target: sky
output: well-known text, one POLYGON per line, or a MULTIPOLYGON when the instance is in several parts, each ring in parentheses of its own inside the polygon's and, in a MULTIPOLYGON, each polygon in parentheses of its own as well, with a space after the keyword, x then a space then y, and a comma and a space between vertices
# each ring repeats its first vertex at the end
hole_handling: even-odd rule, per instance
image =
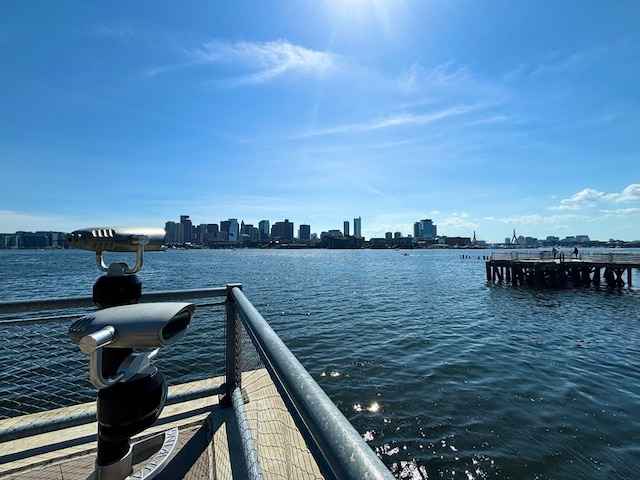
POLYGON ((475 237, 488 242, 501 242, 514 234, 534 237, 586 235, 595 240, 640 240, 640 2, 636 0, 602 1, 501 0, 481 1, 170 1, 110 2, 0 0, 0 232, 48 230, 67 231, 89 227, 116 225, 160 226, 188 214, 196 225, 234 218, 255 225, 262 219, 309 224, 313 233, 342 228, 343 221, 361 217, 364 237, 381 237, 387 231, 412 235, 414 222, 432 218, 440 235, 475 237))

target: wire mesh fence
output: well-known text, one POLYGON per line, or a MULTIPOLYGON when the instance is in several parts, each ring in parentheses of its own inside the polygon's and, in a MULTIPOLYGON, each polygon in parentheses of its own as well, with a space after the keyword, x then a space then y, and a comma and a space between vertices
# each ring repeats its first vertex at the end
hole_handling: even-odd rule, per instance
POLYGON ((257 351, 254 343, 248 334, 246 328, 240 323, 239 334, 241 338, 238 361, 246 413, 257 450, 261 470, 265 478, 276 479, 303 480, 324 478, 313 455, 293 419, 289 410, 257 351))
MULTIPOLYGON (((21 314, 5 315, 0 319, 0 382, 3 390, 0 399, 0 420, 62 408, 84 403, 95 402, 96 390, 89 380, 89 356, 81 352, 78 346, 69 339, 67 332, 74 320, 88 312, 79 308, 75 311, 65 310, 55 317, 37 318, 21 314)), ((171 386, 224 375, 224 313, 221 305, 199 304, 186 338, 180 343, 161 350, 154 361, 171 386)))

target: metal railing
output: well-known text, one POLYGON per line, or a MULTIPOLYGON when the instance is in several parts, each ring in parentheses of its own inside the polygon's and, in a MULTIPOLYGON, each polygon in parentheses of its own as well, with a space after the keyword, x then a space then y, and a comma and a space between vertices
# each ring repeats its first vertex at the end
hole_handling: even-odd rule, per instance
POLYGON ((572 249, 567 249, 559 251, 554 254, 552 250, 518 250, 496 251, 492 252, 491 256, 491 260, 504 261, 548 261, 552 262, 557 260, 562 261, 569 262, 573 260, 578 260, 601 263, 622 264, 626 264, 636 266, 640 265, 640 253, 628 252, 618 252, 612 251, 608 252, 584 250, 579 252, 577 256, 572 255, 572 249))
MULTIPOLYGON (((259 394, 250 400, 249 409, 245 405, 244 389, 256 376, 256 372, 266 370, 277 391, 279 401, 293 420, 316 464, 322 478, 372 479, 393 478, 390 472, 354 428, 286 346, 244 294, 239 283, 217 288, 150 293, 142 296, 140 303, 160 301, 224 298, 221 302, 200 303, 197 309, 214 309, 224 307, 224 323, 202 322, 200 340, 206 339, 207 344, 196 347, 205 350, 221 343, 219 350, 203 356, 211 359, 211 363, 199 363, 199 377, 211 378, 217 373, 224 374, 225 382, 220 385, 169 396, 168 404, 222 393, 222 403, 232 407, 238 428, 247 479, 264 479, 261 439, 268 437, 264 432, 257 436, 253 429, 262 428, 256 419, 271 412, 256 413, 256 403, 262 401, 259 394), (212 334, 220 330, 219 338, 212 334)), ((0 404, 0 419, 12 418, 49 408, 71 406, 96 397, 90 387, 73 380, 78 375, 87 376, 76 364, 86 365, 86 358, 79 362, 80 352, 65 339, 66 329, 59 322, 69 322, 87 311, 77 312, 92 305, 90 297, 0 303, 0 333, 4 334, 16 328, 19 332, 9 342, 13 346, 0 353, 5 356, 18 355, 23 348, 23 356, 29 359, 34 337, 46 326, 44 348, 62 350, 59 362, 73 369, 63 380, 51 382, 48 388, 69 382, 70 388, 50 405, 34 392, 42 388, 42 379, 32 378, 36 386, 26 386, 33 371, 25 367, 0 371, 0 388, 18 392, 20 407, 15 409, 10 402, 0 404), (50 317, 32 317, 33 311, 40 315, 47 310, 58 310, 58 315, 50 317), (62 332, 55 341, 49 335, 54 332, 62 332), (8 316, 12 314, 20 314, 18 318, 8 316)), ((95 410, 52 420, 45 420, 16 428, 0 429, 0 443, 95 421, 95 410)), ((176 351, 161 367, 171 384, 183 380, 186 367, 179 360, 185 353, 176 351)), ((297 465, 289 465, 278 474, 283 478, 311 478, 311 474, 286 474, 296 469, 297 465)), ((290 464, 296 458, 295 452, 288 459, 268 459, 271 464, 278 461, 290 464)), ((60 375, 59 367, 44 370, 44 375, 60 375)), ((190 332, 183 343, 189 345, 190 332)), ((297 448, 289 446, 287 451, 297 448)))

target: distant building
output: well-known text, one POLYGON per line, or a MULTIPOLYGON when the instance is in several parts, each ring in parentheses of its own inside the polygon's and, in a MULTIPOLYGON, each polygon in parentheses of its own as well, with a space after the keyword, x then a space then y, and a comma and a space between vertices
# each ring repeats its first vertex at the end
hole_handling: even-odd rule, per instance
POLYGON ((234 218, 232 218, 228 220, 229 224, 229 232, 228 241, 233 242, 238 242, 239 240, 239 227, 238 220, 234 218))
POLYGON ((180 215, 180 224, 182 228, 178 230, 178 243, 192 243, 192 222, 188 215, 180 215))
POLYGON ((251 224, 246 224, 243 222, 241 222, 240 233, 240 239, 242 243, 254 243, 258 242, 259 236, 259 230, 251 224))
POLYGON ((302 224, 299 227, 298 237, 301 242, 303 241, 307 241, 311 240, 311 236, 310 225, 302 224))
POLYGON ((218 224, 212 223, 208 224, 207 225, 207 232, 205 238, 205 242, 217 241, 219 236, 219 228, 218 224))
POLYGON ((259 223, 258 227, 259 233, 259 240, 260 242, 264 242, 269 241, 270 237, 270 224, 269 220, 261 220, 259 223))
POLYGON ((294 229, 294 224, 287 219, 285 219, 284 222, 277 222, 272 226, 271 231, 271 240, 278 240, 288 242, 292 242, 294 237, 293 233, 294 229))
POLYGON ((358 237, 362 237, 361 228, 361 217, 357 217, 359 218, 354 218, 353 222, 354 232, 354 236, 358 237))
POLYGON ((392 232, 386 232, 385 235, 385 239, 387 240, 391 240, 393 236, 392 232))
POLYGON ((170 244, 174 244, 178 242, 177 238, 178 224, 173 221, 167 221, 165 224, 165 236, 164 243, 170 244))
POLYGON ((349 231, 350 231, 349 225, 349 221, 344 221, 343 224, 343 234, 344 236, 348 236, 350 235, 349 231))
POLYGON ((414 237, 417 239, 433 239, 437 237, 437 226, 433 224, 432 219, 425 219, 418 222, 414 223, 414 237))

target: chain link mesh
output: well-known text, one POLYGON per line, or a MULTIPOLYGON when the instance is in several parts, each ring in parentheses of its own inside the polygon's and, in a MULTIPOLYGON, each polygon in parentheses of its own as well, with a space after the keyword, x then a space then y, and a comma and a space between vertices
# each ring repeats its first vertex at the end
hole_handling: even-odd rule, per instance
MULTIPOLYGON (((69 327, 78 316, 85 315, 86 311, 65 311, 62 316, 37 322, 24 316, 23 322, 14 322, 21 317, 15 315, 10 318, 0 318, 0 384, 2 388, 0 399, 0 420, 95 401, 96 390, 89 381, 89 356, 81 352, 78 346, 71 341, 67 335, 69 327)), ((168 348, 161 349, 154 362, 165 377, 170 386, 224 375, 224 318, 221 306, 199 305, 185 340, 168 348)))
POLYGON ((261 359, 245 328, 241 327, 239 331, 242 346, 238 360, 242 387, 247 402, 245 408, 257 449, 260 465, 265 479, 280 479, 295 480, 322 479, 323 477, 314 458, 261 359))

